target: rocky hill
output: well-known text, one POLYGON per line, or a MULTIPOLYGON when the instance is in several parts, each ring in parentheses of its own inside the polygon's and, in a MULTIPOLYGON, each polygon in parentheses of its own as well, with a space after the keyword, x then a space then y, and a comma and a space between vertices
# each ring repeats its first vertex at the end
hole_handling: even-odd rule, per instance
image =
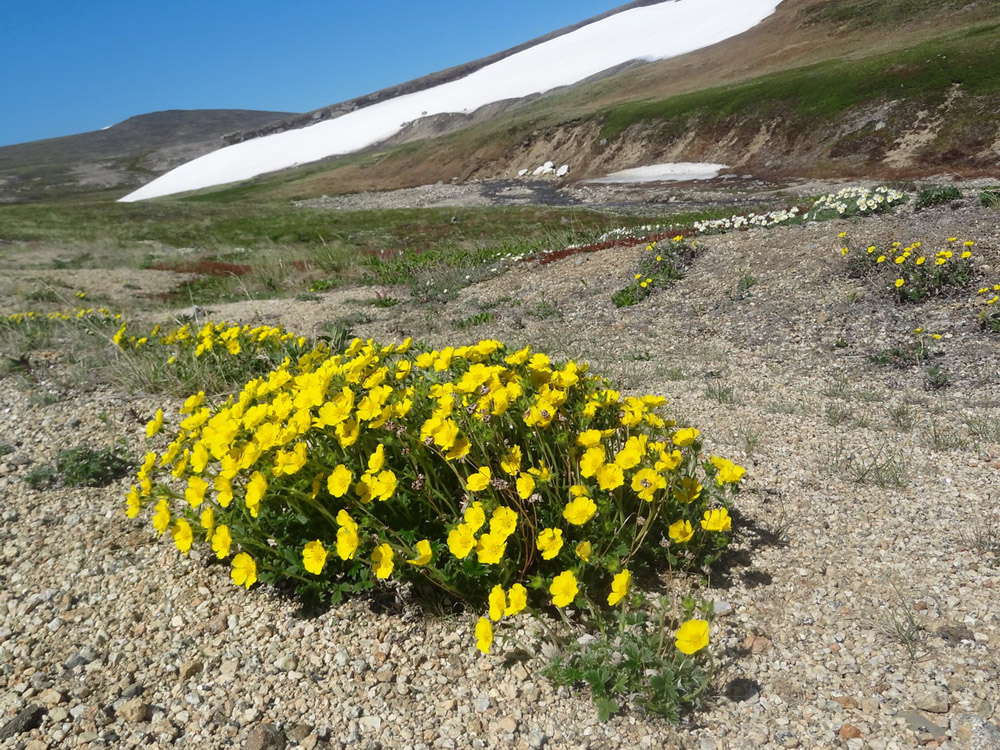
POLYGON ((180 164, 224 145, 223 138, 236 132, 255 129, 292 117, 293 113, 219 109, 215 110, 171 110, 135 116, 105 129, 69 136, 0 147, 0 203, 12 202, 107 189, 122 189, 136 186, 180 164))

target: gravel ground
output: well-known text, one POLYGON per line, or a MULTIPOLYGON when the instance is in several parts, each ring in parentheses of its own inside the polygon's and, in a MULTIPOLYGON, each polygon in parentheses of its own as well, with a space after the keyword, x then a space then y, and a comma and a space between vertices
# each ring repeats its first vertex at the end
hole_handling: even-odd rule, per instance
MULTIPOLYGON (((74 394, 61 389, 57 366, 30 387, 9 377, 0 393, 0 442, 15 449, 0 459, 0 748, 147 747, 647 748, 1000 748, 1000 336, 979 331, 968 296, 897 307, 863 282, 845 277, 836 234, 847 230, 858 242, 891 237, 934 244, 951 235, 978 240, 981 270, 1000 281, 1000 220, 969 201, 955 208, 708 237, 686 280, 632 308, 614 309, 609 295, 630 280, 640 250, 615 248, 546 264, 520 263, 496 278, 466 287, 447 305, 418 305, 401 289, 383 290, 404 301, 393 308, 373 308, 363 333, 388 341, 408 334, 437 346, 493 337, 586 359, 631 391, 663 393, 673 413, 699 426, 713 450, 743 461, 751 470, 736 506, 745 533, 722 583, 703 594, 718 601, 712 637, 719 667, 713 704, 679 728, 633 710, 602 724, 587 696, 554 687, 537 674, 542 658, 519 659, 513 643, 498 643, 488 658, 474 651, 471 616, 439 619, 392 599, 358 598, 311 618, 267 587, 247 592, 228 583, 227 569, 194 549, 187 559, 123 513, 124 488, 30 490, 23 477, 67 445, 111 443, 120 437, 140 446, 142 426, 162 402, 105 388, 74 394), (906 340, 916 325, 943 335, 932 360, 950 373, 949 386, 928 391, 922 369, 877 368, 866 356, 906 340), (494 316, 482 325, 458 330, 454 322, 485 311, 494 316), (756 279, 746 295, 736 293, 743 275, 756 279)), ((218 319, 275 321, 305 333, 357 309, 343 292, 308 301, 213 307, 218 319)))

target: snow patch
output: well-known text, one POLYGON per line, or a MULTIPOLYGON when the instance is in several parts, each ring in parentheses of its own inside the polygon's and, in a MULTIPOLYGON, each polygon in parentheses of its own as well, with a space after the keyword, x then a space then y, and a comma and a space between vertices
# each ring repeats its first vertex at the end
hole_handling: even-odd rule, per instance
POLYGON ((333 156, 354 152, 387 139, 399 131, 401 125, 428 115, 475 110, 494 101, 524 97, 571 84, 629 61, 664 59, 705 47, 752 28, 773 13, 782 0, 675 0, 623 11, 527 49, 486 66, 465 77, 429 89, 389 99, 335 118, 295 130, 272 134, 225 147, 180 166, 121 199, 130 202, 244 180, 266 173, 333 156))
POLYGON ((682 181, 711 179, 717 177, 720 171, 728 168, 729 165, 705 163, 685 163, 664 163, 623 170, 609 174, 604 177, 584 180, 589 183, 636 183, 660 181, 682 181))

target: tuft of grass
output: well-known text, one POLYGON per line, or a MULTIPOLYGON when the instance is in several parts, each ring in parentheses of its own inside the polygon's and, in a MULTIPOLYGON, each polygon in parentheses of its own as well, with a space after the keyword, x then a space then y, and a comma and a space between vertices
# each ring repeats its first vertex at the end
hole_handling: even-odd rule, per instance
POLYGON ((753 455, 759 446, 764 434, 747 423, 742 423, 737 428, 736 433, 743 443, 744 452, 749 456, 753 455))
POLYGON ((26 475, 25 482, 33 489, 38 490, 58 484, 68 487, 80 488, 85 487, 105 487, 124 477, 134 468, 134 464, 122 447, 101 448, 97 449, 83 446, 60 451, 54 463, 38 466, 26 475))
POLYGON ((861 449, 857 452, 849 451, 842 442, 838 442, 828 453, 828 462, 831 472, 844 472, 857 484, 870 484, 883 489, 906 486, 910 473, 910 465, 904 453, 900 451, 885 447, 861 449))
POLYGON ((909 432, 915 425, 917 421, 912 409, 904 403, 886 407, 887 413, 893 426, 897 429, 903 432, 909 432))
POLYGON ((1000 186, 994 187, 987 187, 981 190, 979 194, 980 205, 985 208, 995 208, 1000 207, 1000 186))
POLYGON ((834 402, 827 405, 824 413, 828 425, 836 427, 843 425, 853 417, 853 410, 846 405, 839 402, 834 402))
POLYGON ((950 374, 947 369, 938 364, 933 364, 925 370, 925 384, 928 389, 937 390, 947 387, 950 383, 950 374))
POLYGON ((964 436, 957 431, 939 425, 937 421, 932 419, 929 423, 929 427, 925 433, 930 443, 936 450, 940 451, 963 450, 968 447, 968 442, 964 436))
POLYGON ((962 199, 962 192, 957 188, 953 186, 933 186, 923 189, 918 195, 915 202, 916 209, 923 209, 943 204, 962 199))
POLYGON ((720 404, 733 404, 736 400, 734 388, 732 385, 726 385, 720 382, 714 382, 709 384, 706 390, 706 397, 720 404))
POLYGON ((978 522, 962 536, 962 541, 964 545, 982 555, 989 564, 995 566, 1000 566, 1000 524, 996 520, 986 519, 978 522))
POLYGON ((465 330, 487 324, 495 320, 495 315, 487 311, 483 311, 464 318, 452 320, 452 325, 459 330, 465 330))
POLYGON ((926 630, 917 618, 913 605, 901 592, 898 583, 892 582, 894 596, 881 610, 881 616, 877 623, 883 632, 904 647, 912 665, 931 653, 923 647, 923 641, 926 635, 926 630))

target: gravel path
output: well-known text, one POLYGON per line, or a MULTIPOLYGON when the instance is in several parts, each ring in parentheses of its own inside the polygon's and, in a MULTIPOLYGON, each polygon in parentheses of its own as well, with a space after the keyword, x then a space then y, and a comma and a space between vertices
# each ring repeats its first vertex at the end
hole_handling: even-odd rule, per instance
MULTIPOLYGON (((678 728, 633 710, 602 724, 588 698, 551 685, 537 674, 542 658, 521 659, 513 643, 498 643, 489 657, 478 656, 470 634, 474 617, 434 618, 390 597, 355 599, 312 618, 267 587, 248 593, 228 582, 227 569, 195 549, 187 559, 122 512, 124 487, 31 491, 23 477, 67 445, 112 443, 120 437, 140 446, 142 426, 161 402, 105 389, 73 395, 62 391, 56 379, 29 388, 9 377, 0 391, 0 442, 16 449, 0 461, 0 749, 148 747, 653 748, 1000 748, 1000 336, 979 331, 968 298, 939 299, 920 306, 895 306, 844 273, 835 235, 939 242, 948 235, 977 239, 981 266, 1000 281, 1000 220, 969 202, 956 208, 710 237, 686 279, 634 308, 615 309, 608 296, 631 278, 639 249, 612 249, 546 264, 523 263, 433 309, 406 300, 405 290, 385 290, 405 301, 393 308, 372 308, 364 333, 385 340, 411 335, 435 346, 494 337, 588 360, 632 391, 664 393, 674 413, 698 425, 715 450, 749 465, 749 480, 736 505, 746 534, 721 585, 705 593, 719 602, 712 636, 718 658, 718 696, 709 708, 678 728), (928 391, 922 369, 877 368, 866 356, 906 339, 916 325, 943 334, 933 361, 950 372, 950 386, 928 391), (480 326, 456 330, 455 322, 485 311, 494 317, 480 326), (747 296, 736 294, 741 275, 756 279, 747 296)), ((358 309, 339 292, 315 301, 217 307, 219 319, 272 320, 305 332, 358 309)))

